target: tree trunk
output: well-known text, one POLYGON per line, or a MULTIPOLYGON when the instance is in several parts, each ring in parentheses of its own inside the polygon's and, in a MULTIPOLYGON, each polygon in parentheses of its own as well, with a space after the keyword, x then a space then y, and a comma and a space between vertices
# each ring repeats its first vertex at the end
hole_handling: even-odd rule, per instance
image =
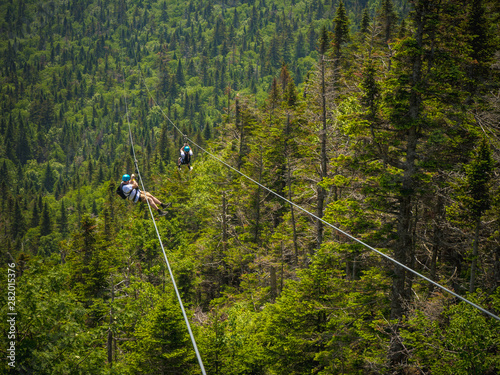
MULTIPOLYGON (((417 88, 422 84, 422 54, 415 54, 412 59, 410 84, 411 88, 408 106, 408 121, 409 127, 406 131, 406 142, 405 159, 402 164, 403 175, 398 198, 399 208, 397 217, 398 221, 397 234, 398 238, 394 253, 394 259, 401 264, 407 265, 409 255, 413 249, 412 220, 412 209, 414 205, 414 178, 417 172, 416 164, 419 137, 416 124, 421 116, 420 106, 421 102, 421 95, 417 88)), ((395 264, 392 289, 391 304, 391 319, 400 320, 404 315, 408 298, 406 285, 407 281, 406 269, 395 264)), ((415 37, 419 50, 423 50, 423 37, 427 14, 428 0, 414 2, 415 12, 414 18, 416 28, 415 37)), ((405 352, 399 332, 399 322, 394 328, 394 334, 392 338, 388 356, 393 368, 397 369, 405 360, 405 352)))
POLYGON ((239 171, 243 163, 243 157, 245 146, 245 140, 244 127, 243 122, 241 118, 241 113, 240 108, 239 101, 238 97, 236 97, 235 102, 235 124, 236 126, 239 130, 239 137, 240 135, 239 144, 239 150, 238 154, 237 167, 238 171, 239 171))
POLYGON ((472 258, 471 271, 469 291, 471 293, 473 293, 475 289, 475 285, 477 268, 478 253, 479 241, 481 218, 479 215, 476 220, 475 231, 474 241, 473 248, 473 254, 472 258))
POLYGON ((277 281, 276 270, 274 266, 271 266, 270 269, 270 294, 271 302, 273 302, 274 304, 277 294, 277 281))
POLYGON ((111 282, 111 298, 110 319, 110 326, 108 330, 107 345, 107 356, 109 367, 112 367, 113 361, 113 336, 112 332, 111 327, 113 323, 113 309, 112 305, 114 302, 114 281, 112 277, 111 282))
MULTIPOLYGON (((256 193, 255 200, 255 218, 254 237, 254 241, 256 244, 260 244, 260 227, 259 229, 260 223, 261 214, 260 199, 261 188, 262 187, 258 186, 255 195, 256 193)), ((261 183, 262 177, 263 162, 262 147, 260 151, 259 171, 259 175, 258 182, 261 183)))
MULTIPOLYGON (((291 115, 287 114, 287 121, 286 132, 287 140, 285 144, 285 154, 287 161, 287 175, 286 182, 288 189, 288 200, 292 202, 291 170, 290 159, 288 144, 289 137, 290 131, 289 127, 290 125, 290 116, 291 115)), ((294 210, 294 206, 290 203, 291 217, 293 234, 294 254, 294 265, 296 266, 298 264, 299 250, 298 251, 297 235, 295 217, 294 210)))
MULTIPOLYGON (((322 130, 320 136, 321 143, 320 166, 320 183, 327 175, 327 163, 326 140, 327 132, 326 109, 326 100, 325 77, 325 59, 323 54, 321 62, 321 88, 322 110, 322 130)), ((321 219, 323 216, 325 195, 326 195, 324 188, 318 185, 318 191, 317 216, 321 219)), ((323 241, 323 234, 324 230, 322 221, 318 220, 317 223, 317 248, 319 249, 323 241)))
MULTIPOLYGON (((439 251, 441 247, 442 227, 442 222, 444 210, 444 203, 442 195, 438 191, 438 194, 435 212, 435 220, 433 232, 432 249, 432 255, 430 269, 430 276, 431 280, 436 281, 437 263, 437 259, 439 251)), ((434 284, 430 284, 429 289, 429 293, 432 293, 434 290, 434 284)))
POLYGON ((222 194, 222 246, 223 254, 226 254, 227 238, 227 208, 226 195, 226 191, 223 191, 222 194))

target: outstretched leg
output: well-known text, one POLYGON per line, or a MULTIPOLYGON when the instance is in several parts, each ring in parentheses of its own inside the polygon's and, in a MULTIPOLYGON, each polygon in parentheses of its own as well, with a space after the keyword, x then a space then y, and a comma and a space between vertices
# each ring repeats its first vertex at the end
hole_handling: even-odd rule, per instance
POLYGON ((152 207, 156 210, 157 210, 160 216, 163 216, 167 214, 167 212, 160 210, 158 206, 159 205, 165 208, 170 206, 170 204, 166 204, 162 203, 155 197, 149 193, 148 192, 144 192, 141 196, 141 201, 144 202, 148 201, 151 206, 152 207))
POLYGON ((158 208, 157 204, 160 204, 160 202, 150 194, 146 192, 145 191, 141 197, 141 201, 146 202, 146 199, 152 207, 157 210, 158 210, 158 208))

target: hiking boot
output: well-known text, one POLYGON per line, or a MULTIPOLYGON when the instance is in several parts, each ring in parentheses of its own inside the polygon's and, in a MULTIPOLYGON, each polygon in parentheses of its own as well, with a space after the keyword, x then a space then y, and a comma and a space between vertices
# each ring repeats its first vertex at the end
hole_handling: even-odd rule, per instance
POLYGON ((158 209, 158 214, 159 216, 163 216, 167 215, 167 212, 165 211, 161 211, 163 210, 158 209))
POLYGON ((171 206, 173 204, 170 202, 166 203, 162 203, 160 204, 162 208, 167 208, 171 206))

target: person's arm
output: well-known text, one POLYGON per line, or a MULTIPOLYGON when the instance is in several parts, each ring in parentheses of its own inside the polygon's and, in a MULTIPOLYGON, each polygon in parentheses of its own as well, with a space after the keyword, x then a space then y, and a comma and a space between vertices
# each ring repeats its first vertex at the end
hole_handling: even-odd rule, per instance
POLYGON ((137 189, 138 188, 138 184, 137 181, 133 180, 132 183, 132 187, 133 189, 137 189))

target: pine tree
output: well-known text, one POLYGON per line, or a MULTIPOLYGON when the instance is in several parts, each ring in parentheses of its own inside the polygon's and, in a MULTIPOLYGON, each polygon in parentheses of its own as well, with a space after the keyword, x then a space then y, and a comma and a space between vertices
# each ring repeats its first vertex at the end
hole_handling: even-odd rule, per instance
POLYGON ((50 210, 48 206, 47 202, 45 202, 43 208, 42 214, 41 216, 40 231, 40 235, 42 236, 46 236, 52 233, 52 223, 50 210))
POLYGON ((48 162, 45 170, 43 182, 44 187, 47 191, 52 192, 54 187, 55 179, 54 173, 51 167, 50 162, 48 162))
POLYGON ((491 23, 486 14, 486 9, 483 0, 473 0, 468 3, 469 9, 466 28, 465 32, 470 36, 469 44, 471 61, 468 68, 468 76, 469 80, 467 88, 471 96, 467 101, 471 102, 475 100, 474 96, 479 88, 487 81, 491 72, 490 67, 494 52, 498 47, 498 41, 491 34, 491 23))
POLYGON ((171 298, 164 297, 160 299, 157 298, 153 307, 144 318, 143 322, 137 326, 136 335, 140 339, 133 343, 128 360, 134 372, 141 371, 151 372, 158 371, 161 373, 182 374, 188 373, 194 365, 194 354, 192 350, 187 350, 189 340, 180 311, 175 301, 171 298))
POLYGON ((179 57, 178 64, 176 74, 175 76, 176 82, 179 86, 184 86, 185 84, 185 78, 182 65, 181 59, 179 57))
MULTIPOLYGON (((325 25, 321 31, 319 43, 320 61, 320 72, 321 76, 320 81, 321 103, 321 114, 322 130, 320 136, 320 161, 319 174, 320 182, 328 175, 327 137, 327 120, 326 115, 327 111, 326 104, 326 70, 325 55, 329 46, 329 38, 325 25)), ((324 204, 326 196, 326 191, 321 183, 317 185, 317 203, 316 216, 322 219, 324 212, 324 204)), ((319 249, 323 242, 324 227, 322 221, 317 220, 316 225, 316 232, 317 239, 316 248, 319 249)), ((343 6, 342 0, 339 6, 340 12, 342 12, 343 6)), ((336 27, 341 25, 340 21, 337 20, 336 27)), ((340 55, 340 44, 338 50, 340 55)), ((333 48, 337 49, 337 45, 333 48)))
POLYGON ((207 140, 211 139, 211 135, 210 124, 207 122, 205 125, 203 129, 203 135, 205 140, 207 140))
MULTIPOLYGON (((106 255, 105 245, 101 240, 97 229, 96 220, 87 214, 83 214, 81 221, 81 231, 75 236, 70 255, 69 253, 66 261, 72 265, 71 272, 70 283, 75 290, 80 300, 88 306, 92 304, 94 299, 101 299, 105 297, 108 284, 106 279, 111 271, 109 262, 111 261, 106 255)), ((99 319, 99 317, 94 317, 94 319, 99 319)))
POLYGON ((23 236, 25 231, 25 223, 23 215, 21 211, 21 208, 18 201, 16 200, 13 213, 11 224, 11 236, 13 240, 15 240, 23 236))
POLYGON ((68 220, 64 201, 63 199, 61 202, 60 210, 60 214, 58 223, 58 227, 59 231, 63 236, 64 238, 68 233, 68 220))
POLYGON ((30 227, 33 228, 38 226, 39 225, 40 217, 40 213, 38 209, 38 205, 36 201, 33 206, 32 216, 31 218, 30 227))
POLYGON ((17 158, 21 164, 25 164, 31 157, 31 151, 28 139, 27 131, 24 125, 24 121, 20 118, 17 120, 19 121, 18 138, 16 152, 17 158))
POLYGON ((363 76, 363 81, 361 86, 363 90, 363 95, 360 100, 362 105, 367 111, 367 118, 372 124, 376 118, 378 110, 378 106, 380 99, 381 90, 376 80, 375 74, 376 72, 374 63, 372 59, 369 59, 366 64, 364 69, 363 76))
POLYGON ((7 127, 4 139, 4 147, 6 155, 7 158, 15 162, 16 160, 16 154, 15 152, 16 148, 16 144, 15 139, 16 139, 13 122, 12 120, 12 116, 10 116, 7 125, 7 127))
POLYGON ((395 27, 397 18, 396 14, 394 10, 394 6, 391 0, 383 0, 381 6, 380 15, 384 38, 383 37, 383 42, 386 43, 392 38, 393 31, 395 27))
POLYGON ((343 45, 349 40, 349 21, 343 0, 341 0, 338 6, 334 20, 335 25, 334 28, 334 36, 333 40, 334 46, 334 55, 337 59, 340 58, 343 45))
POLYGON ((483 214, 490 208, 491 204, 490 182, 492 177, 494 163, 489 145, 483 138, 476 149, 469 164, 465 165, 465 178, 459 187, 455 205, 449 208, 449 214, 457 223, 473 228, 474 233, 472 257, 470 273, 469 292, 473 293, 476 287, 477 269, 479 254, 479 250, 480 232, 483 214))
POLYGON ((368 29, 370 24, 370 19, 368 11, 368 9, 364 7, 362 15, 362 19, 360 27, 360 31, 363 35, 364 34, 368 33, 368 29))

